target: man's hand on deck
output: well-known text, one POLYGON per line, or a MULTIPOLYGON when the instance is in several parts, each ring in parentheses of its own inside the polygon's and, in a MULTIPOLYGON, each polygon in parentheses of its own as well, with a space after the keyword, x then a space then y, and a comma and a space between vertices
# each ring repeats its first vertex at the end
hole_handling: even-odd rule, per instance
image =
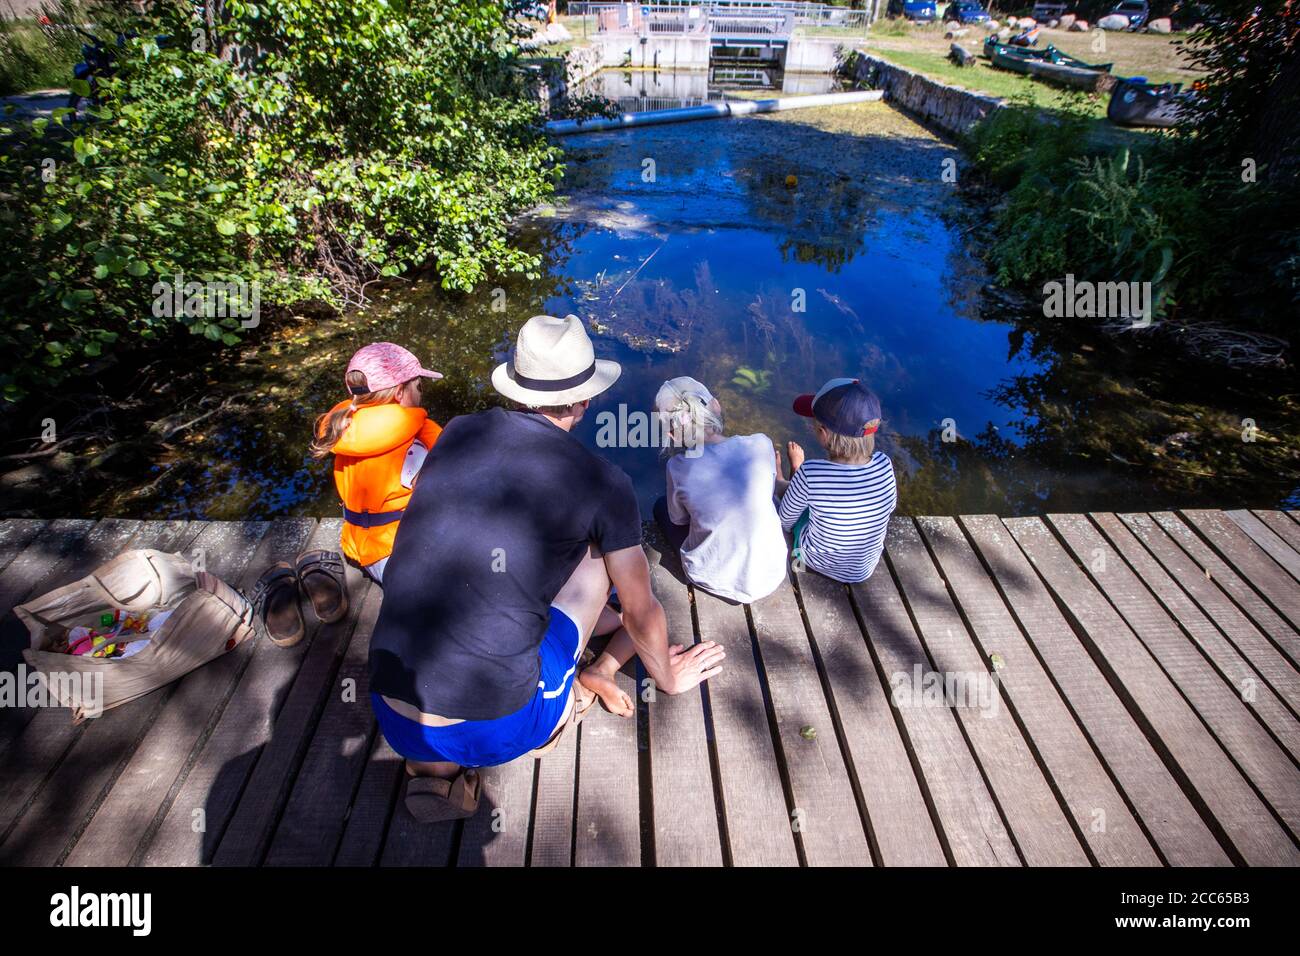
POLYGON ((722 671, 721 663, 726 655, 725 649, 715 642, 707 641, 688 646, 670 644, 668 649, 674 686, 672 693, 681 693, 694 687, 722 671))

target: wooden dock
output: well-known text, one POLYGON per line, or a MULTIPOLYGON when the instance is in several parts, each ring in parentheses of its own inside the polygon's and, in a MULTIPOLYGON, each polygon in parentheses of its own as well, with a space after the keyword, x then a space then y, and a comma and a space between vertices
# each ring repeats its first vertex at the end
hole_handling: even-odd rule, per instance
MULTIPOLYGON (((1300 515, 1276 511, 1189 511, 1176 513, 894 519, 882 565, 867 583, 849 588, 806 573, 755 606, 730 605, 686 586, 652 554, 654 581, 676 642, 717 640, 729 650, 725 672, 701 689, 675 697, 644 695, 635 720, 596 711, 553 754, 485 771, 487 794, 476 818, 454 824, 421 827, 399 801, 400 761, 377 734, 366 691, 368 643, 383 593, 359 578, 352 582, 352 614, 287 650, 253 640, 163 689, 76 727, 65 709, 0 710, 0 863, 11 865, 533 865, 1294 865, 1300 855, 1300 515), (935 680, 952 682, 953 695, 931 695, 935 680)), ((108 520, 0 521, 0 668, 14 671, 27 635, 9 608, 82 575, 127 547, 203 553, 207 569, 246 589, 266 566, 311 546, 336 545, 339 521, 298 519, 238 523, 108 520)))

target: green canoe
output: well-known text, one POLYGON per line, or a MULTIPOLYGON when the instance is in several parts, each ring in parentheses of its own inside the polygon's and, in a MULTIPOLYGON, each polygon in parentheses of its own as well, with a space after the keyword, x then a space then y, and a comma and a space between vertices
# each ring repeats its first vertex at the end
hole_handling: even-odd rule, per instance
POLYGON ((994 65, 1011 71, 1028 74, 1033 72, 1027 63, 1033 61, 1071 67, 1096 72, 1109 73, 1113 64, 1090 64, 1063 52, 1050 45, 1040 50, 1032 48, 1016 46, 998 41, 995 36, 990 36, 984 43, 984 53, 994 65))

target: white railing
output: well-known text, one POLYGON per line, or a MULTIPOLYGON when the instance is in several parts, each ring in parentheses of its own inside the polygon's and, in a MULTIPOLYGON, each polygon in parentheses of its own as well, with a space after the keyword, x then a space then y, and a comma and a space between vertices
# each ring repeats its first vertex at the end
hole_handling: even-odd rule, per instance
MULTIPOLYGON (((717 34, 719 20, 745 19, 761 25, 775 19, 786 21, 784 36, 801 35, 811 36, 866 35, 881 0, 865 0, 868 9, 856 9, 790 0, 663 0, 647 4, 606 0, 575 0, 568 4, 567 13, 586 36, 590 28, 599 33, 666 34, 696 34, 709 30, 717 34)), ((768 36, 771 32, 764 24, 753 33, 735 34, 728 32, 727 36, 768 36)))

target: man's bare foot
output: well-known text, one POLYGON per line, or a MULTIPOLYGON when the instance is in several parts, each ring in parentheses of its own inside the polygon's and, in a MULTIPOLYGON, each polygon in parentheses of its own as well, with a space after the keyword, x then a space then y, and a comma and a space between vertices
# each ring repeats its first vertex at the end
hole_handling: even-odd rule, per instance
MULTIPOLYGON (((579 673, 578 682, 582 687, 599 697, 603 705, 609 712, 622 717, 629 717, 634 714, 635 708, 631 697, 619 687, 614 677, 599 672, 592 667, 579 673)), ((582 706, 582 700, 575 701, 575 706, 582 706)))

